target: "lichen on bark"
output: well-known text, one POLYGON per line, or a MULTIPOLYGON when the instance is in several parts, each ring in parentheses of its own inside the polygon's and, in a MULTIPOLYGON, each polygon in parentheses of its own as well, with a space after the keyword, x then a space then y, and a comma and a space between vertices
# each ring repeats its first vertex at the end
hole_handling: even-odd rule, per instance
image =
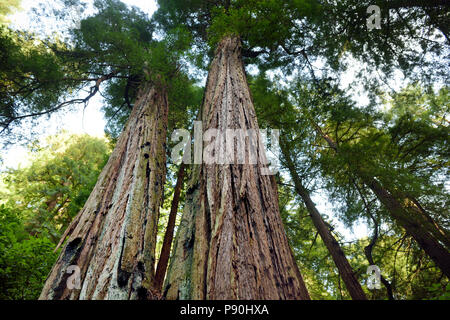
POLYGON ((39 299, 146 299, 157 298, 153 288, 155 256, 155 247, 160 205, 162 201, 166 170, 165 164, 166 154, 165 150, 168 112, 168 100, 166 91, 161 87, 154 84, 146 83, 141 88, 127 124, 108 162, 102 172, 95 187, 85 205, 64 234, 60 244, 67 239, 67 243, 47 279, 39 299), (66 272, 70 265, 77 265, 80 269, 81 289, 68 289, 66 282, 69 276, 66 272))

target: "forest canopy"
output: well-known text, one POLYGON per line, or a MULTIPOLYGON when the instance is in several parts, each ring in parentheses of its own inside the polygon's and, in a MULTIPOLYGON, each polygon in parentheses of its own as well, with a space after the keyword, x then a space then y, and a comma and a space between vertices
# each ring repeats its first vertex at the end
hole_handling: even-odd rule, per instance
POLYGON ((0 169, 0 299, 196 299, 443 300, 450 300, 450 172, 449 119, 450 6, 446 1, 394 0, 359 1, 297 0, 156 1, 157 9, 152 15, 118 0, 62 0, 40 5, 30 15, 30 30, 21 30, 8 18, 20 7, 20 0, 0 3, 0 139, 5 152, 21 143, 27 145, 28 155, 19 167, 0 169), (266 147, 278 146, 279 171, 274 174, 264 174, 266 152, 262 142, 255 142, 258 163, 195 163, 197 143, 208 139, 197 135, 198 122, 204 130, 279 130, 279 137, 272 135, 266 147), (54 115, 90 108, 99 97, 106 125, 104 138, 61 131, 55 135, 34 136, 42 122, 54 119, 54 115), (185 150, 182 164, 174 158, 173 151, 179 141, 178 129, 183 129, 192 152, 185 150), (66 287, 67 268, 76 265, 82 272, 79 289, 66 287), (53 24, 62 27, 51 35, 31 26, 53 24), (375 266, 380 270, 378 287, 374 288, 368 268, 375 266), (75 24, 68 16, 75 11, 79 14, 75 24), (365 235, 354 232, 360 225, 365 227, 365 235))

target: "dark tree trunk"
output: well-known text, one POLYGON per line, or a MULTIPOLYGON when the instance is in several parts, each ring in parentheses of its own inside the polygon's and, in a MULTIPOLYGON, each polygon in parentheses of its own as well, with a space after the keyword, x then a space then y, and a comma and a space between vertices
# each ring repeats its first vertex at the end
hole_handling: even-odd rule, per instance
MULTIPOLYGON (((408 205, 404 205, 392 194, 385 188, 371 175, 354 168, 356 173, 359 177, 372 191, 389 212, 391 216, 400 226, 404 228, 406 232, 414 238, 419 245, 425 252, 436 264, 449 279, 450 277, 450 253, 439 240, 439 237, 435 237, 432 232, 429 231, 430 225, 418 210, 411 210, 408 205)), ((322 131, 320 127, 311 118, 311 122, 317 132, 337 154, 341 151, 334 140, 322 131)), ((442 243, 447 243, 448 240, 442 243)))
POLYGON ((353 270, 342 249, 325 223, 311 198, 309 192, 304 186, 297 172, 293 161, 285 144, 282 144, 281 147, 283 155, 286 161, 287 167, 293 180, 295 189, 304 202, 306 207, 315 226, 325 245, 330 253, 350 295, 353 300, 368 300, 360 284, 357 279, 353 270))
POLYGON ((165 146, 167 126, 168 104, 166 92, 148 84, 142 87, 126 127, 120 137, 114 150, 86 204, 63 235, 60 244, 67 238, 67 242, 46 281, 40 299, 144 299, 155 298, 152 286, 154 278, 155 248, 160 205, 162 200, 165 177, 165 146), (81 288, 72 290, 67 287, 67 281, 71 274, 65 273, 70 265, 80 267, 81 288))
POLYGON ((176 219, 177 215, 180 196, 183 184, 185 168, 185 164, 181 163, 180 167, 178 172, 176 185, 175 185, 173 198, 172 200, 170 213, 161 251, 160 258, 158 262, 155 277, 155 287, 159 292, 162 288, 162 287, 166 273, 171 250, 173 238, 176 219))
MULTIPOLYGON (((264 150, 260 141, 255 144, 258 164, 202 164, 194 167, 191 181, 187 189, 185 210, 177 235, 173 257, 170 264, 165 287, 165 294, 168 299, 309 299, 308 293, 288 243, 280 215, 275 180, 270 176, 263 174, 264 165, 260 159, 265 157, 264 150)), ((259 130, 241 56, 241 43, 237 37, 228 37, 220 41, 210 68, 205 95, 202 116, 204 130, 215 128, 221 131, 227 129, 252 129, 259 130)))
POLYGON ((420 223, 423 219, 417 218, 417 214, 410 210, 406 210, 397 199, 384 188, 383 188, 381 184, 373 178, 366 178, 364 181, 388 210, 393 218, 405 229, 407 233, 413 237, 419 245, 430 257, 448 278, 450 278, 450 252, 420 223))

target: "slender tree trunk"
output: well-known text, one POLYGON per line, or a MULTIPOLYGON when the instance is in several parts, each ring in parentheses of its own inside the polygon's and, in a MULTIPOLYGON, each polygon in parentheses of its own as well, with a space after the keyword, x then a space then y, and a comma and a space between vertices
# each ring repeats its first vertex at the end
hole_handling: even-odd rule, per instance
POLYGON ((155 287, 159 292, 162 288, 162 287, 167 269, 173 238, 175 225, 179 202, 181 192, 183 184, 185 168, 185 164, 181 163, 178 173, 177 177, 177 181, 174 189, 174 193, 172 201, 171 206, 167 227, 164 238, 159 261, 158 262, 155 277, 155 287))
POLYGON ((64 247, 45 284, 40 299, 149 299, 154 298, 152 286, 154 278, 155 249, 159 208, 162 200, 165 177, 165 151, 168 109, 167 93, 147 83, 141 89, 126 127, 121 135, 109 160, 102 172, 95 187, 85 205, 66 231, 59 245, 67 238, 67 243, 64 247), (67 281, 71 275, 66 272, 70 265, 80 267, 80 289, 70 289, 67 285, 67 281))
MULTIPOLYGON (((429 232, 428 228, 424 225, 424 220, 423 215, 418 214, 416 210, 410 210, 405 206, 373 177, 369 174, 356 170, 356 173, 361 179, 373 192, 390 213, 392 218, 401 226, 405 229, 407 233, 413 237, 419 245, 425 252, 436 264, 449 279, 450 277, 450 253, 438 239, 434 237, 432 232, 429 232)), ((312 124, 319 135, 323 137, 328 144, 337 153, 341 152, 335 141, 329 136, 325 134, 312 118, 310 119, 312 124)))
POLYGON ((368 300, 360 284, 357 279, 353 270, 342 249, 323 220, 313 201, 312 200, 308 191, 303 185, 301 179, 296 171, 294 163, 286 147, 282 142, 281 147, 282 152, 287 164, 288 169, 293 180, 296 192, 298 193, 304 202, 312 220, 325 245, 330 253, 350 295, 353 300, 368 300))
MULTIPOLYGON (((186 193, 185 211, 178 231, 173 257, 170 264, 164 292, 168 299, 310 299, 287 239, 279 212, 278 197, 274 177, 263 174, 264 165, 260 159, 265 159, 264 149, 258 138, 254 146, 258 163, 232 164, 204 164, 194 166, 192 177, 186 193)), ((227 129, 256 129, 259 138, 258 126, 241 56, 241 43, 237 37, 226 37, 219 44, 210 68, 205 95, 202 116, 204 130, 217 129, 221 132, 227 129)), ((249 155, 246 149, 246 160, 249 155)))
MULTIPOLYGON (((375 225, 374 228, 374 233, 372 237, 371 242, 364 248, 364 252, 367 259, 370 265, 375 265, 373 258, 372 252, 378 238, 378 223, 375 218, 373 220, 375 225)), ((395 300, 391 283, 385 278, 381 274, 380 276, 380 280, 385 287, 387 291, 388 299, 391 300, 395 300)))
POLYGON ((365 183, 385 206, 391 214, 391 215, 406 231, 410 235, 414 238, 419 245, 430 257, 448 278, 450 278, 450 252, 423 227, 420 222, 423 219, 417 219, 416 215, 410 210, 405 210, 395 197, 391 194, 377 181, 373 178, 364 178, 365 183))
POLYGON ((418 200, 412 197, 401 195, 400 196, 403 202, 408 210, 413 212, 415 217, 419 220, 421 225, 446 247, 447 250, 450 250, 450 232, 439 225, 430 215, 420 204, 418 200))
POLYGON ((426 8, 447 7, 449 6, 448 1, 444 0, 389 0, 391 1, 386 1, 383 5, 383 7, 391 9, 392 9, 398 8, 396 9, 404 8, 415 8, 413 7, 426 8))

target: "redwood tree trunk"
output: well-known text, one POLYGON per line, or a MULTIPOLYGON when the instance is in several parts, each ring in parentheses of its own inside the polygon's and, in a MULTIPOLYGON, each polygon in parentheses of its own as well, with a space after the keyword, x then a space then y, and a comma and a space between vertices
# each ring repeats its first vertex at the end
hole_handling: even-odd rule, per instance
POLYGON ((298 193, 304 202, 312 220, 325 245, 330 253, 350 295, 353 300, 368 300, 360 284, 357 279, 353 270, 338 242, 336 240, 325 223, 310 196, 308 190, 304 187, 295 167, 294 163, 286 147, 282 143, 282 152, 287 164, 288 169, 293 180, 296 192, 298 193))
POLYGON ((179 202, 181 192, 183 184, 185 168, 185 164, 181 162, 177 177, 177 181, 174 189, 174 193, 171 205, 171 209, 161 251, 160 258, 157 265, 155 279, 155 289, 161 291, 164 279, 166 273, 171 250, 174 232, 179 202))
MULTIPOLYGON (((194 167, 192 179, 186 193, 185 211, 177 235, 176 243, 165 286, 165 294, 168 299, 309 299, 308 293, 287 240, 279 211, 277 190, 273 177, 263 174, 263 162, 259 159, 257 164, 202 164, 194 167)), ((241 43, 237 37, 226 37, 219 44, 209 72, 202 114, 203 129, 259 129, 241 57, 241 43)), ((258 158, 265 158, 263 145, 258 141, 255 147, 258 158)))
POLYGON ((162 200, 165 177, 165 146, 167 126, 168 104, 166 92, 146 83, 141 89, 126 127, 121 135, 113 152, 86 204, 63 235, 60 244, 67 238, 67 242, 46 281, 40 299, 145 299, 154 298, 152 286, 154 278, 155 248, 160 205, 162 200), (75 265, 80 268, 81 288, 72 290, 67 287, 67 280, 71 275, 66 272, 68 267, 75 265))

